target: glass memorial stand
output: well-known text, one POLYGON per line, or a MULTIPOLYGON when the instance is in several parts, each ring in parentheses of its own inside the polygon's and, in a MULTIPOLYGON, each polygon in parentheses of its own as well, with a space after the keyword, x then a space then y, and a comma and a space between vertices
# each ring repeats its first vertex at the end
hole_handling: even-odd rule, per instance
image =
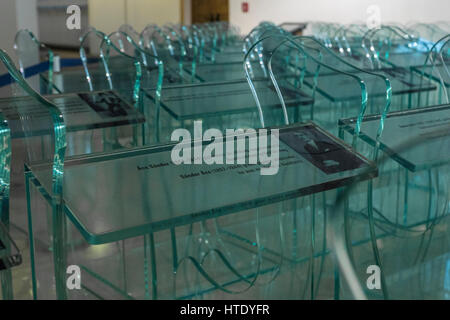
MULTIPOLYGON (((83 277, 89 278, 81 283, 88 298, 179 298, 196 296, 219 289, 227 293, 238 293, 228 286, 237 283, 249 287, 253 286, 255 276, 275 270, 282 251, 261 263, 261 256, 277 250, 269 246, 277 242, 267 241, 267 248, 261 252, 261 239, 252 237, 252 228, 258 233, 259 227, 246 217, 252 209, 273 205, 286 200, 334 189, 377 176, 377 169, 373 163, 354 152, 347 146, 312 123, 279 127, 279 171, 276 175, 266 176, 260 174, 261 164, 249 165, 230 164, 174 165, 171 160, 171 152, 175 144, 157 145, 124 152, 68 158, 65 162, 63 186, 64 211, 71 223, 67 227, 66 238, 57 245, 73 254, 69 259, 71 264, 80 265, 83 277), (182 244, 191 236, 193 231, 181 232, 196 223, 205 225, 230 215, 228 224, 218 228, 230 229, 239 246, 230 252, 222 252, 221 238, 204 236, 205 244, 198 247, 204 254, 195 254, 182 244), (204 280, 179 283, 185 275, 182 270, 193 268, 188 274, 204 280), (217 255, 213 265, 205 261, 209 255, 217 255)), ((33 187, 38 187, 36 192, 48 201, 52 201, 48 191, 52 184, 48 164, 28 163, 26 177, 29 196, 33 187)), ((217 155, 237 157, 239 153, 248 154, 252 149, 246 145, 245 150, 219 153, 217 155)), ((32 229, 39 213, 28 211, 32 229)), ((66 282, 62 277, 56 277, 56 282, 66 282)), ((39 279, 40 274, 33 274, 33 280, 39 279)), ((37 260, 32 249, 32 262, 37 260)), ((203 143, 194 141, 194 146, 203 143)), ((269 233, 261 238, 270 238, 269 233)))
MULTIPOLYGON (((448 267, 445 261, 450 251, 448 232, 450 195, 449 191, 450 181, 450 105, 440 105, 436 106, 388 113, 384 122, 384 127, 381 137, 377 138, 379 131, 380 115, 366 116, 362 123, 359 137, 373 147, 379 147, 381 157, 387 160, 378 161, 379 168, 378 187, 373 194, 374 221, 376 227, 375 235, 382 265, 382 271, 386 280, 384 298, 403 299, 445 299, 449 292, 443 285, 447 279, 448 267)), ((340 127, 346 132, 354 134, 356 119, 340 120, 340 127)), ((367 263, 367 257, 363 250, 353 253, 358 264, 367 263)), ((355 221, 362 214, 356 213, 355 221)))

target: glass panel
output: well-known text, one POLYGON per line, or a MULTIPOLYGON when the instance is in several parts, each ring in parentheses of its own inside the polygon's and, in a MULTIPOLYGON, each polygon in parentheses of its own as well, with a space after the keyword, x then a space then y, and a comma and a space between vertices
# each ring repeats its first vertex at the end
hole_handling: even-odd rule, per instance
POLYGON ((430 79, 438 84, 438 90, 430 94, 422 95, 418 98, 424 98, 420 102, 427 105, 433 104, 450 103, 450 92, 448 88, 450 85, 450 36, 448 35, 439 40, 432 46, 428 55, 422 67, 413 69, 426 79, 430 79))
MULTIPOLYGON (((449 145, 450 141, 449 131, 450 125, 450 105, 414 109, 409 111, 393 112, 386 115, 383 132, 381 137, 377 137, 380 118, 380 116, 376 115, 365 118, 362 124, 361 137, 373 146, 380 142, 380 148, 391 157, 411 171, 417 171, 444 164, 450 160, 450 149, 445 147, 449 145), (428 144, 419 143, 403 150, 402 149, 406 142, 414 140, 420 141, 422 139, 429 139, 428 144)), ((353 131, 356 119, 348 119, 341 122, 347 130, 353 131)))
MULTIPOLYGON (((288 225, 281 215, 273 214, 272 210, 281 210, 274 203, 338 187, 362 179, 367 179, 376 175, 376 168, 369 162, 352 151, 348 147, 313 124, 305 124, 280 128, 279 134, 281 155, 278 175, 260 176, 261 164, 241 166, 235 164, 211 165, 182 165, 176 166, 170 161, 173 144, 135 150, 119 154, 110 154, 67 160, 65 164, 65 177, 64 196, 68 214, 77 229, 71 228, 72 241, 82 238, 97 245, 84 250, 76 245, 72 248, 71 261, 83 267, 83 273, 97 283, 104 283, 99 287, 94 286, 94 293, 103 296, 120 298, 149 297, 182 297, 213 289, 238 293, 253 286, 253 281, 246 281, 244 275, 269 273, 264 278, 270 282, 277 277, 282 258, 278 256, 279 246, 272 238, 264 237, 260 238, 257 234, 270 227, 274 223, 288 225), (264 245, 277 251, 257 260, 257 265, 247 263, 256 255, 222 243, 227 234, 232 240, 243 245, 250 239, 255 239, 255 227, 257 248, 264 245), (220 256, 220 261, 212 268, 212 261, 207 263, 197 251, 202 249, 220 256), (184 284, 184 270, 193 276, 202 274, 207 279, 193 285, 184 284), (261 222, 255 225, 248 213, 249 208, 262 207, 256 211, 256 217, 260 216, 261 222), (227 288, 225 284, 237 276, 242 288, 227 288), (96 179, 90 181, 88 189, 82 186, 86 181, 85 174, 96 172, 96 179), (231 223, 225 216, 235 212, 243 212, 229 217, 249 222, 243 224, 231 223), (143 273, 125 270, 131 264, 144 266, 143 273), (109 184, 115 188, 96 188, 96 183, 109 184), (165 233, 156 233, 157 230, 170 230, 171 238, 167 239, 165 233), (89 209, 79 202, 82 192, 89 196, 82 201, 89 209), (98 197, 114 201, 91 202, 98 197), (169 287, 175 282, 178 290, 174 293, 169 287), (157 273, 167 280, 157 282, 157 273), (192 223, 201 221, 200 230, 192 223), (127 217, 123 220, 123 212, 127 212, 127 217), (198 236, 206 241, 199 243, 198 236), (327 151, 316 151, 316 147, 327 151), (105 269, 105 263, 111 267, 105 269), (171 186, 170 192, 165 188, 171 186)), ((32 168, 45 190, 49 184, 48 176, 38 164, 32 168)), ((235 158, 240 154, 248 154, 252 148, 250 144, 242 150, 231 151, 235 158)), ((191 146, 190 142, 182 142, 181 146, 191 146)), ((92 287, 90 281, 85 285, 92 287)))
POLYGON ((189 75, 185 73, 184 68, 185 59, 187 55, 186 47, 179 37, 179 35, 172 29, 162 29, 155 25, 147 25, 145 29, 141 32, 140 39, 140 43, 141 47, 149 51, 153 55, 164 61, 164 76, 165 74, 164 83, 167 84, 175 84, 188 83, 192 81, 192 79, 189 75))
MULTIPOLYGON (((329 131, 337 135, 337 120, 345 114, 351 114, 361 116, 367 112, 381 112, 390 106, 390 81, 381 75, 356 68, 325 47, 317 40, 305 37, 289 38, 282 36, 271 36, 257 42, 253 47, 262 46, 262 51, 260 55, 262 68, 268 72, 274 86, 286 80, 290 82, 315 98, 312 108, 304 109, 297 118, 313 120, 329 131), (340 83, 345 84, 340 88, 339 93, 352 98, 347 100, 330 102, 320 89, 322 85, 335 85, 340 83), (277 69, 283 69, 282 67, 272 68, 273 64, 277 63, 292 73, 292 77, 286 78, 287 71, 281 72, 277 69), (332 82, 327 79, 334 73, 334 78, 332 82), (314 70, 313 76, 309 73, 314 70), (342 65, 344 70, 340 70, 342 65), (353 72, 348 72, 349 68, 353 72)), ((287 99, 281 89, 276 95, 281 99, 287 99)), ((252 63, 246 65, 247 72, 250 77, 252 63)), ((258 90, 254 90, 254 96, 258 97, 258 90)), ((289 120, 285 113, 285 121, 289 120)), ((251 54, 250 49, 247 57, 251 54)))
POLYGON ((61 73, 55 75, 55 85, 60 92, 68 92, 102 90, 110 89, 107 77, 107 70, 102 60, 104 53, 102 50, 101 45, 106 38, 107 38, 105 34, 91 27, 80 39, 80 47, 79 51, 81 60, 82 60, 84 73, 78 69, 68 71, 65 70, 61 73))
MULTIPOLYGON (((65 118, 67 132, 79 131, 130 124, 142 123, 146 119, 135 108, 125 101, 113 91, 99 91, 74 94, 52 95, 46 98, 57 106, 65 118)), ((46 126, 46 122, 38 123, 40 117, 45 116, 41 102, 36 100, 31 97, 10 98, 0 99, 0 109, 8 120, 12 128, 20 129, 21 125, 20 113, 18 113, 16 105, 19 104, 22 111, 27 113, 29 118, 35 119, 36 124, 33 128, 34 130, 33 135, 38 136, 47 131, 52 130, 46 126)), ((23 133, 15 131, 12 137, 13 139, 23 137, 23 133)))
MULTIPOLYGON (((371 164, 332 137, 312 124, 305 124, 280 129, 280 151, 284 160, 280 166, 278 174, 269 177, 260 175, 261 165, 246 169, 238 165, 199 165, 195 168, 191 165, 174 165, 171 160, 172 145, 132 151, 126 155, 108 155, 98 158, 87 158, 81 161, 66 162, 64 193, 65 201, 70 209, 70 217, 90 243, 100 243, 113 241, 137 235, 142 232, 154 231, 200 220, 205 215, 211 218, 211 211, 217 216, 253 207, 257 205, 321 191, 351 182, 354 178, 363 179, 372 176, 377 172, 375 167, 368 170, 371 164), (120 206, 108 201, 98 203, 93 210, 82 210, 82 199, 120 199, 120 206), (319 146, 328 145, 326 156, 315 154, 306 142, 311 139, 319 146), (93 181, 86 178, 95 171, 99 179, 93 181), (118 188, 98 188, 97 183, 110 185, 118 188), (165 192, 166 188, 160 184, 171 185, 171 192, 165 192), (123 209, 127 214, 127 219, 123 219, 123 209), (121 183, 115 183, 120 175, 121 183), (145 190, 152 190, 151 194, 147 194, 145 190), (128 174, 121 175, 122 170, 128 174), (154 194, 159 190, 163 192, 154 194)), ((39 179, 47 189, 50 180, 39 179)))
MULTIPOLYGON (((363 232, 370 234, 370 242, 360 248, 350 250, 362 286, 366 283, 367 276, 362 274, 369 263, 380 267, 382 291, 376 293, 367 291, 371 298, 397 299, 401 298, 422 299, 445 299, 447 291, 440 281, 444 281, 447 270, 448 243, 448 219, 449 213, 450 155, 447 151, 449 143, 450 107, 446 105, 399 112, 389 113, 383 122, 384 128, 381 133, 379 128, 380 116, 370 116, 362 121, 360 138, 379 149, 377 163, 380 176, 369 185, 370 203, 365 211, 355 211, 347 237, 353 238, 363 232)), ((352 132, 356 118, 341 121, 345 130, 352 132)))
POLYGON ((380 61, 386 61, 398 67, 407 67, 421 65, 426 61, 427 50, 421 52, 418 48, 419 40, 414 36, 399 27, 391 26, 382 26, 381 28, 368 30, 362 39, 362 43, 365 54, 369 54, 373 62, 375 68, 381 68, 380 61))
MULTIPOLYGON (((11 136, 18 134, 23 137, 22 141, 25 147, 26 159, 26 163, 37 161, 45 161, 44 165, 46 172, 49 176, 51 183, 47 191, 53 201, 51 202, 52 226, 50 233, 53 241, 53 259, 55 267, 54 272, 57 278, 64 277, 65 273, 64 265, 65 257, 64 247, 65 243, 64 220, 64 215, 62 209, 61 197, 62 193, 62 182, 66 144, 66 133, 64 119, 57 106, 56 106, 32 89, 25 81, 9 57, 4 51, 0 51, 0 59, 12 78, 16 81, 18 86, 41 105, 38 118, 29 116, 29 108, 24 106, 19 100, 11 100, 8 106, 14 109, 21 122, 16 125, 11 127, 11 136), (42 132, 41 128, 46 128, 46 132, 42 132), (36 135, 40 130, 40 136, 36 135)), ((64 286, 57 282, 56 291, 63 296, 64 286)), ((31 236, 30 246, 33 255, 33 241, 31 236)), ((36 288, 36 283, 34 282, 34 288, 36 288)), ((33 230, 31 225, 29 230, 33 230)), ((33 265, 33 256, 31 259, 33 265)))
POLYGON ((14 49, 15 49, 19 62, 20 71, 32 87, 34 89, 44 94, 52 93, 53 69, 53 51, 37 40, 33 33, 28 30, 19 30, 15 37, 14 49), (41 82, 40 73, 45 74, 49 83, 41 82), (48 71, 44 73, 47 69, 48 71))
POLYGON ((10 217, 10 183, 11 161, 11 140, 8 122, 0 111, 0 197, 0 296, 5 300, 13 299, 12 273, 9 269, 20 264, 22 260, 21 255, 16 245, 9 235, 10 217))

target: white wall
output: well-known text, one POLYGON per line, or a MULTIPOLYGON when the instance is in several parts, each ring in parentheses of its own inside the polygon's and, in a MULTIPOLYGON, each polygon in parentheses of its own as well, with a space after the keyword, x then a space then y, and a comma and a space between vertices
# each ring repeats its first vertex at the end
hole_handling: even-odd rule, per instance
POLYGON ((15 11, 15 4, 13 0, 9 0, 7 1, 3 1, 1 5, 0 15, 0 19, 2 26, 0 29, 0 40, 1 48, 5 50, 9 55, 13 54, 13 50, 14 38, 16 31, 17 33, 16 24, 16 20, 17 22, 15 11))
POLYGON ((140 31, 144 29, 146 25, 150 23, 153 24, 163 25, 167 23, 180 23, 181 11, 180 0, 127 0, 127 23, 133 26, 136 30, 140 31))
POLYGON ((412 21, 418 21, 429 22, 446 20, 450 20, 450 0, 276 0, 246 0, 249 4, 249 12, 244 14, 241 10, 241 0, 230 0, 230 22, 238 26, 243 34, 247 33, 260 22, 266 20, 276 23, 289 22, 324 21, 330 22, 347 23, 359 21, 366 21, 367 15, 366 11, 369 6, 374 4, 379 6, 381 10, 381 23, 392 22, 404 23, 412 21))
POLYGON ((88 17, 89 25, 98 29, 108 34, 112 32, 117 30, 121 25, 125 23, 125 13, 126 15, 125 0, 88 0, 88 17))
POLYGON ((35 36, 39 39, 38 21, 37 6, 37 0, 16 0, 16 7, 17 25, 18 29, 27 29, 33 32, 35 36))
POLYGON ((94 27, 106 33, 110 33, 118 29, 122 24, 127 23, 133 26, 137 31, 141 31, 147 24, 154 23, 160 25, 170 22, 179 24, 181 15, 181 8, 179 0, 88 0, 89 20, 89 25, 94 27))
POLYGON ((13 48, 15 35, 19 29, 29 29, 38 37, 37 11, 36 0, 2 0, 0 6, 0 19, 1 23, 0 34, 0 47, 6 51, 10 55, 13 60, 17 61, 13 48))

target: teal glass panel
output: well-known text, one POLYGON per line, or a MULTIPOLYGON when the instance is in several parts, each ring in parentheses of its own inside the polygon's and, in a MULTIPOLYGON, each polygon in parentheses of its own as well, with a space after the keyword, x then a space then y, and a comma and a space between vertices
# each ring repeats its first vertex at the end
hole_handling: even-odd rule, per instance
MULTIPOLYGON (((258 119, 258 109, 248 83, 244 81, 231 81, 222 83, 206 83, 194 85, 166 87, 162 89, 160 108, 155 104, 154 89, 144 89, 146 96, 143 101, 145 106, 144 113, 147 119, 146 144, 156 142, 163 142, 168 141, 173 130, 177 128, 185 128, 193 132, 193 120, 202 120, 204 128, 215 128, 222 130, 234 128, 261 127, 261 123, 258 119)), ((263 110, 266 114, 268 124, 276 125, 283 124, 283 108, 275 89, 269 80, 255 80, 255 87, 260 90, 263 101, 263 110)), ((280 85, 281 90, 286 96, 287 113, 294 123, 299 121, 301 110, 305 109, 308 114, 313 101, 312 96, 308 93, 298 89, 287 81, 281 80, 280 85)))
MULTIPOLYGON (((192 82, 192 77, 187 74, 184 69, 185 65, 190 65, 188 54, 190 53, 194 55, 197 53, 189 51, 195 46, 192 43, 187 45, 183 42, 182 37, 174 28, 161 28, 156 25, 147 25, 141 33, 140 36, 139 45, 144 49, 148 51, 153 55, 164 61, 164 73, 167 77, 168 83, 188 83, 192 82)), ((194 61, 193 63, 195 66, 195 58, 193 57, 194 61)))
POLYGON ((447 65, 441 64, 436 64, 438 65, 430 66, 423 66, 414 68, 414 72, 415 71, 420 74, 424 73, 423 74, 426 78, 430 78, 436 81, 436 82, 440 82, 442 78, 443 83, 446 87, 450 87, 450 76, 447 69, 447 65))
MULTIPOLYGON (((221 114, 256 112, 256 106, 247 82, 243 81, 176 87, 164 88, 161 100, 161 106, 165 108, 171 115, 177 119, 197 119, 210 116, 218 116, 221 114)), ((286 102, 287 106, 295 106, 308 105, 312 103, 312 97, 299 90, 287 82, 281 84, 281 89, 286 95, 286 102)), ((275 94, 274 89, 267 80, 255 80, 255 85, 261 93, 264 100, 264 106, 268 108, 281 108, 280 102, 275 94)))
MULTIPOLYGON (((450 105, 443 105, 441 106, 429 107, 389 113, 384 121, 384 129, 381 137, 377 138, 380 123, 380 115, 369 116, 365 118, 362 124, 361 138, 374 146, 380 142, 380 149, 409 170, 412 171, 418 171, 445 164, 450 161, 450 134, 450 105), (418 143, 408 148, 403 147, 407 142, 415 140, 419 141, 422 139, 429 139, 428 143, 418 143)), ((346 130, 354 131, 354 125, 357 119, 341 120, 341 125, 344 125, 346 130)))
POLYGON ((450 96, 448 88, 450 83, 450 72, 449 67, 450 61, 449 34, 438 40, 431 48, 424 64, 420 67, 413 69, 416 71, 423 77, 431 80, 437 84, 438 90, 432 94, 426 94, 421 102, 425 105, 448 103, 450 102, 450 96))
MULTIPOLYGON (((448 205, 450 197, 449 188, 450 177, 449 172, 450 155, 448 151, 449 142, 449 105, 431 107, 388 113, 384 119, 379 115, 367 116, 362 123, 359 137, 377 150, 375 154, 380 176, 370 184, 370 200, 367 211, 368 216, 362 211, 355 211, 355 221, 360 218, 367 219, 371 228, 370 234, 372 244, 367 246, 368 254, 361 250, 353 250, 355 264, 360 271, 369 263, 373 263, 381 268, 382 278, 382 292, 367 292, 368 296, 375 299, 383 298, 388 299, 409 298, 416 299, 445 298, 445 291, 437 282, 443 279, 442 275, 447 268, 445 258, 448 252, 448 236, 445 231, 448 225, 448 205), (429 284, 434 286, 436 290, 432 290, 429 284), (428 279, 425 285, 424 278, 428 279)), ((340 122, 344 129, 353 135, 356 119, 347 119, 340 122)), ((352 227, 352 237, 365 229, 361 227, 352 227)), ((366 281, 360 273, 361 285, 366 281)))
MULTIPOLYGON (((88 92, 76 94, 51 95, 46 97, 61 111, 65 119, 67 132, 89 130, 100 128, 119 126, 129 124, 138 124, 145 121, 144 116, 130 104, 113 91, 100 91, 96 92, 88 92)), ((0 109, 10 124, 11 128, 14 128, 12 138, 20 138, 25 134, 21 129, 21 114, 16 106, 20 105, 20 109, 27 114, 29 121, 34 121, 33 130, 26 133, 26 134, 35 136, 44 135, 53 129, 48 127, 45 122, 40 122, 46 115, 45 109, 40 102, 30 97, 14 97, 0 99, 0 109)))
POLYGON ((10 190, 11 154, 11 139, 10 130, 8 122, 0 111, 0 198, 0 298, 7 300, 13 299, 13 295, 12 276, 10 268, 21 264, 22 258, 20 253, 16 245, 9 234, 10 218, 10 190))
MULTIPOLYGON (((25 93, 40 103, 41 107, 38 119, 29 116, 29 107, 23 108, 22 103, 16 103, 13 99, 8 106, 13 106, 20 120, 19 127, 15 126, 10 127, 12 137, 18 129, 24 138, 23 142, 26 160, 30 162, 35 161, 45 161, 51 183, 48 193, 53 199, 51 206, 53 228, 51 234, 53 245, 54 273, 57 278, 61 277, 66 271, 59 267, 64 264, 65 254, 63 247, 64 241, 64 231, 62 227, 64 223, 64 216, 61 210, 62 179, 64 168, 64 162, 66 147, 66 133, 64 119, 61 113, 57 107, 38 93, 26 82, 9 57, 4 51, 0 51, 0 58, 3 64, 10 76, 25 93), (46 134, 36 138, 34 134, 40 128, 47 128, 46 134)), ((56 289, 58 293, 63 292, 64 286, 58 283, 56 289)), ((30 248, 32 249, 34 244, 30 236, 30 248)), ((36 284, 33 280, 33 288, 36 288, 36 284)), ((32 266, 34 262, 33 257, 31 258, 32 266)), ((31 235, 32 225, 29 230, 31 235)))
MULTIPOLYGON (((220 82, 237 80, 241 80, 245 78, 245 74, 243 66, 243 62, 242 61, 238 63, 216 64, 200 64, 196 66, 195 76, 202 82, 220 82)), ((261 77, 264 77, 264 72, 260 69, 258 69, 254 72, 261 77)), ((192 72, 191 70, 187 70, 188 72, 192 72)))
MULTIPOLYGON (((392 69, 377 70, 377 73, 381 74, 388 78, 392 85, 392 94, 397 95, 413 93, 421 91, 431 91, 436 89, 436 85, 424 79, 418 74, 403 68, 390 68, 392 69)), ((342 101, 355 99, 360 97, 350 95, 345 91, 351 81, 338 81, 339 75, 328 74, 330 75, 319 76, 319 81, 317 87, 317 91, 332 101, 342 101)), ((372 93, 375 95, 385 96, 385 88, 380 87, 379 90, 372 93)), ((309 85, 312 85, 312 80, 309 78, 305 79, 309 85)), ((368 85, 373 87, 374 83, 369 82, 368 85)), ((361 73, 355 73, 355 75, 359 75, 361 73)), ((377 81, 375 78, 373 81, 377 81)))
MULTIPOLYGON (((289 67, 292 71, 292 79, 288 79, 297 87, 314 96, 314 102, 312 108, 302 115, 302 119, 308 119, 313 120, 330 132, 337 135, 337 122, 344 114, 362 117, 369 110, 373 112, 379 112, 390 107, 391 99, 391 84, 388 78, 380 74, 360 69, 352 65, 316 40, 308 37, 299 37, 293 38, 281 36, 272 36, 258 41, 253 47, 263 46, 264 50, 261 56, 260 64, 268 73, 274 85, 285 77, 285 73, 272 68, 272 63, 284 61, 288 63, 293 62, 296 68, 289 67), (352 98, 348 100, 338 101, 331 101, 324 96, 320 90, 322 85, 326 85, 339 94, 352 98), (314 74, 310 75, 308 70, 314 70, 314 74), (329 77, 334 77, 333 82, 329 81, 329 77), (337 87, 341 83, 345 84, 341 87, 337 87), (343 65, 345 71, 340 70, 343 65)), ((246 70, 249 80, 251 73, 250 66, 246 65, 246 70)), ((254 90, 254 96, 258 97, 258 90, 254 90)), ((278 92, 279 99, 283 97, 282 92, 278 92)), ((251 56, 251 50, 246 55, 251 56)))
MULTIPOLYGON (((67 206, 69 217, 89 243, 98 244, 138 236, 149 232, 173 227, 258 206, 322 191, 376 175, 377 170, 369 161, 352 152, 349 148, 313 124, 299 124, 280 129, 280 165, 278 174, 271 176, 260 175, 261 164, 246 168, 238 165, 174 165, 171 160, 171 151, 174 144, 141 149, 122 154, 114 154, 75 160, 72 165, 70 160, 65 162, 65 171, 64 200, 67 206), (328 144, 326 153, 317 157, 305 142, 312 138, 320 140, 315 141, 316 145, 328 144), (88 210, 84 209, 85 204, 93 201, 97 204, 88 210), (120 205, 113 201, 95 202, 100 198, 120 201, 120 205), (97 179, 93 180, 86 178, 95 172, 97 179), (100 188, 100 185, 116 186, 112 188, 100 188), (170 185, 170 192, 163 191, 170 185), (128 212, 124 220, 123 212, 128 212), (120 176, 121 184, 116 183, 120 176), (301 148, 301 141, 306 144, 301 148)), ((31 165, 33 173, 46 189, 51 183, 44 169, 37 163, 31 165)), ((248 145, 244 152, 248 152, 248 145)))
POLYGON ((33 89, 43 94, 48 94, 52 93, 53 62, 53 51, 38 41, 38 40, 31 31, 26 29, 24 30, 19 30, 15 37, 14 48, 18 58, 19 66, 20 71, 24 77, 26 77, 33 89), (30 74, 30 67, 35 67, 40 64, 46 62, 48 71, 44 73, 48 80, 48 86, 41 82, 40 78, 40 74, 34 75, 30 74))

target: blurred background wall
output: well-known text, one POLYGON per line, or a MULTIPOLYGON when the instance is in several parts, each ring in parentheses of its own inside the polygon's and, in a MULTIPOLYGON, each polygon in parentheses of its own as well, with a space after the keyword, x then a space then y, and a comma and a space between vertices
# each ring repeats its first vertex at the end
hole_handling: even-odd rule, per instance
POLYGON ((226 20, 239 27, 244 35, 260 22, 264 20, 272 21, 276 23, 291 22, 325 21, 342 23, 363 22, 369 17, 368 6, 375 5, 379 6, 382 23, 394 22, 403 23, 414 21, 440 21, 449 19, 450 0, 285 0, 141 0, 0 0, 0 17, 2 24, 0 31, 0 42, 3 48, 12 53, 14 35, 19 29, 28 28, 43 42, 54 46, 76 48, 80 35, 84 33, 89 26, 93 26, 107 33, 112 32, 125 23, 130 24, 140 32, 148 23, 164 24, 169 22, 189 24, 194 20, 206 21, 210 19, 226 20), (81 9, 81 30, 69 30, 64 26, 67 18, 66 8, 72 4, 78 4, 81 9))
POLYGON ((391 22, 406 23, 412 21, 430 22, 433 21, 448 21, 450 18, 450 0, 247 0, 248 6, 248 13, 242 11, 242 0, 230 0, 230 22, 240 27, 242 33, 247 33, 256 25, 261 21, 265 20, 272 21, 276 23, 291 22, 324 21, 342 23, 350 23, 358 21, 365 21, 369 15, 365 12, 370 5, 377 5, 380 9, 381 19, 382 23, 391 22))
POLYGON ((28 28, 38 36, 39 32, 38 27, 37 0, 1 0, 0 5, 0 19, 1 23, 0 34, 0 38, 1 48, 5 50, 14 58, 15 56, 13 48, 15 35, 18 30, 28 28))

